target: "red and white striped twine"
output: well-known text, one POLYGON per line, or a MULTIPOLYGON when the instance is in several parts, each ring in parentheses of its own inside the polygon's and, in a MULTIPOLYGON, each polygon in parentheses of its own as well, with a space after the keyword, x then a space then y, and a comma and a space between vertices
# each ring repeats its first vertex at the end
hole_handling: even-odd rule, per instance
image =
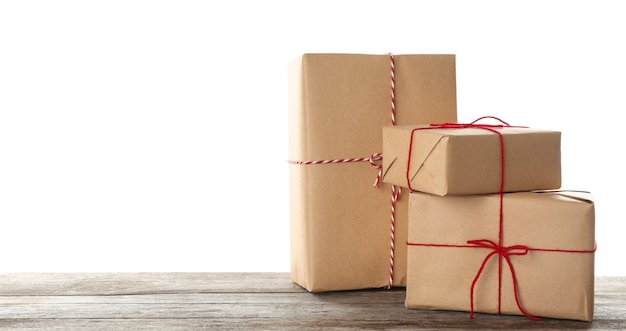
POLYGON ((395 115, 395 62, 393 54, 389 53, 390 59, 390 69, 391 75, 390 73, 391 83, 391 126, 395 126, 396 122, 395 115))
MULTIPOLYGON (((375 188, 381 187, 380 185, 382 174, 382 165, 375 162, 381 161, 383 156, 382 153, 374 153, 372 156, 364 158, 333 159, 310 161, 295 161, 289 160, 287 163, 297 165, 311 165, 324 164, 341 163, 364 162, 369 161, 370 165, 378 169, 378 174, 374 183, 375 188)), ((393 286, 394 272, 395 237, 395 206, 400 197, 403 188, 392 185, 391 188, 391 213, 390 256, 389 279, 388 289, 393 286)), ((395 109, 395 62, 394 55, 389 52, 390 64, 391 98, 391 125, 396 126, 395 109)))
POLYGON ((375 162, 382 160, 382 153, 375 153, 371 156, 366 158, 359 158, 337 159, 320 160, 312 161, 288 161, 289 164, 302 165, 328 164, 337 163, 367 162, 372 166, 378 170, 378 174, 373 185, 378 188, 380 185, 382 174, 382 165, 375 162))
POLYGON ((393 285, 394 269, 395 247, 395 205, 400 196, 402 191, 401 187, 396 188, 396 186, 392 184, 391 189, 391 229, 390 240, 391 240, 390 247, 390 266, 389 283, 388 288, 391 288, 393 285))
MULTIPOLYGON (((401 186, 396 189, 396 185, 391 185, 391 216, 390 223, 391 221, 390 236, 390 256, 389 279, 388 289, 392 288, 393 284, 394 274, 395 242, 395 205, 400 196, 402 190, 401 186)), ((395 109, 395 60, 393 54, 389 52, 390 64, 391 97, 391 125, 396 126, 395 109)))

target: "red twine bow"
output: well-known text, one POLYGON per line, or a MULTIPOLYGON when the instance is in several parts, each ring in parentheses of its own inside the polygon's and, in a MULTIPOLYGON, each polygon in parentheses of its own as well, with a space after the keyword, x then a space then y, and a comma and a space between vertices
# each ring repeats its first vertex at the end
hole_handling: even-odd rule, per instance
POLYGON ((474 288, 486 264, 493 255, 498 254, 499 259, 498 264, 499 281, 498 296, 498 315, 501 311, 501 276, 502 270, 501 258, 504 258, 508 265, 512 276, 514 296, 517 307, 524 316, 537 321, 540 319, 526 312, 521 305, 519 300, 517 288, 517 280, 513 265, 510 259, 510 255, 526 255, 529 250, 527 246, 522 245, 502 246, 490 240, 484 239, 479 240, 471 240, 467 241, 468 244, 483 248, 487 248, 492 250, 484 259, 475 277, 472 282, 470 294, 470 318, 473 319, 474 311, 474 288))

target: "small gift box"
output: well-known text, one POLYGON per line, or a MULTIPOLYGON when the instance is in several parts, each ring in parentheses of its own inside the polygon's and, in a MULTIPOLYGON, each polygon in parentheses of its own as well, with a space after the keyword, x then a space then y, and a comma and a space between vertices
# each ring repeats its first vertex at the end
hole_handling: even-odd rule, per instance
POLYGON ((548 189, 559 189, 561 184, 561 175, 560 132, 511 126, 505 123, 493 125, 474 123, 467 124, 447 123, 417 126, 405 125, 383 127, 383 182, 405 187, 418 191, 439 195, 459 195, 496 193, 502 190, 506 192, 548 189), (504 164, 504 178, 499 175, 504 164))
POLYGON ((406 307, 413 309, 452 310, 504 314, 510 314, 591 321, 593 317, 594 299, 594 204, 590 194, 581 192, 555 191, 538 191, 499 194, 452 196, 443 197, 419 192, 411 192, 409 206, 408 263, 406 291, 406 307))

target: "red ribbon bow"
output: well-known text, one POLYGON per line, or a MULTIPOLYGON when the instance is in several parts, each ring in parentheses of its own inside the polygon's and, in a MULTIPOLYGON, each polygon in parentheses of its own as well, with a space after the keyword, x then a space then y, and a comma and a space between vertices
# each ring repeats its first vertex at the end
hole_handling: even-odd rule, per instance
POLYGON ((519 299, 517 288, 517 280, 513 265, 510 259, 510 255, 526 255, 530 249, 526 246, 522 245, 503 246, 487 239, 482 239, 478 240, 470 240, 466 242, 469 244, 478 247, 486 248, 492 250, 484 259, 471 285, 470 300, 471 309, 470 310, 470 318, 473 318, 474 312, 474 288, 483 271, 486 264, 494 255, 498 254, 498 314, 501 314, 501 282, 502 266, 501 259, 504 258, 508 265, 511 272, 515 301, 518 308, 523 315, 533 320, 539 321, 540 319, 526 312, 521 305, 519 299))

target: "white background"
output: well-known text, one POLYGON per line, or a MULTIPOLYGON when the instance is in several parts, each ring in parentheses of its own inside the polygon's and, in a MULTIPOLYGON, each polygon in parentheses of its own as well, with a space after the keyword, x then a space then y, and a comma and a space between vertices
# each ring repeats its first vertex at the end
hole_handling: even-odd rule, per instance
POLYGON ((289 271, 287 147, 287 63, 305 52, 386 54, 431 53, 456 53, 459 121, 470 121, 482 115, 496 115, 514 124, 562 131, 563 188, 592 191, 596 200, 597 275, 626 275, 623 259, 625 219, 623 159, 625 137, 621 121, 626 105, 626 54, 623 47, 626 21, 619 1, 132 1, 4 1, 0 3, 0 272, 43 271, 289 271))

